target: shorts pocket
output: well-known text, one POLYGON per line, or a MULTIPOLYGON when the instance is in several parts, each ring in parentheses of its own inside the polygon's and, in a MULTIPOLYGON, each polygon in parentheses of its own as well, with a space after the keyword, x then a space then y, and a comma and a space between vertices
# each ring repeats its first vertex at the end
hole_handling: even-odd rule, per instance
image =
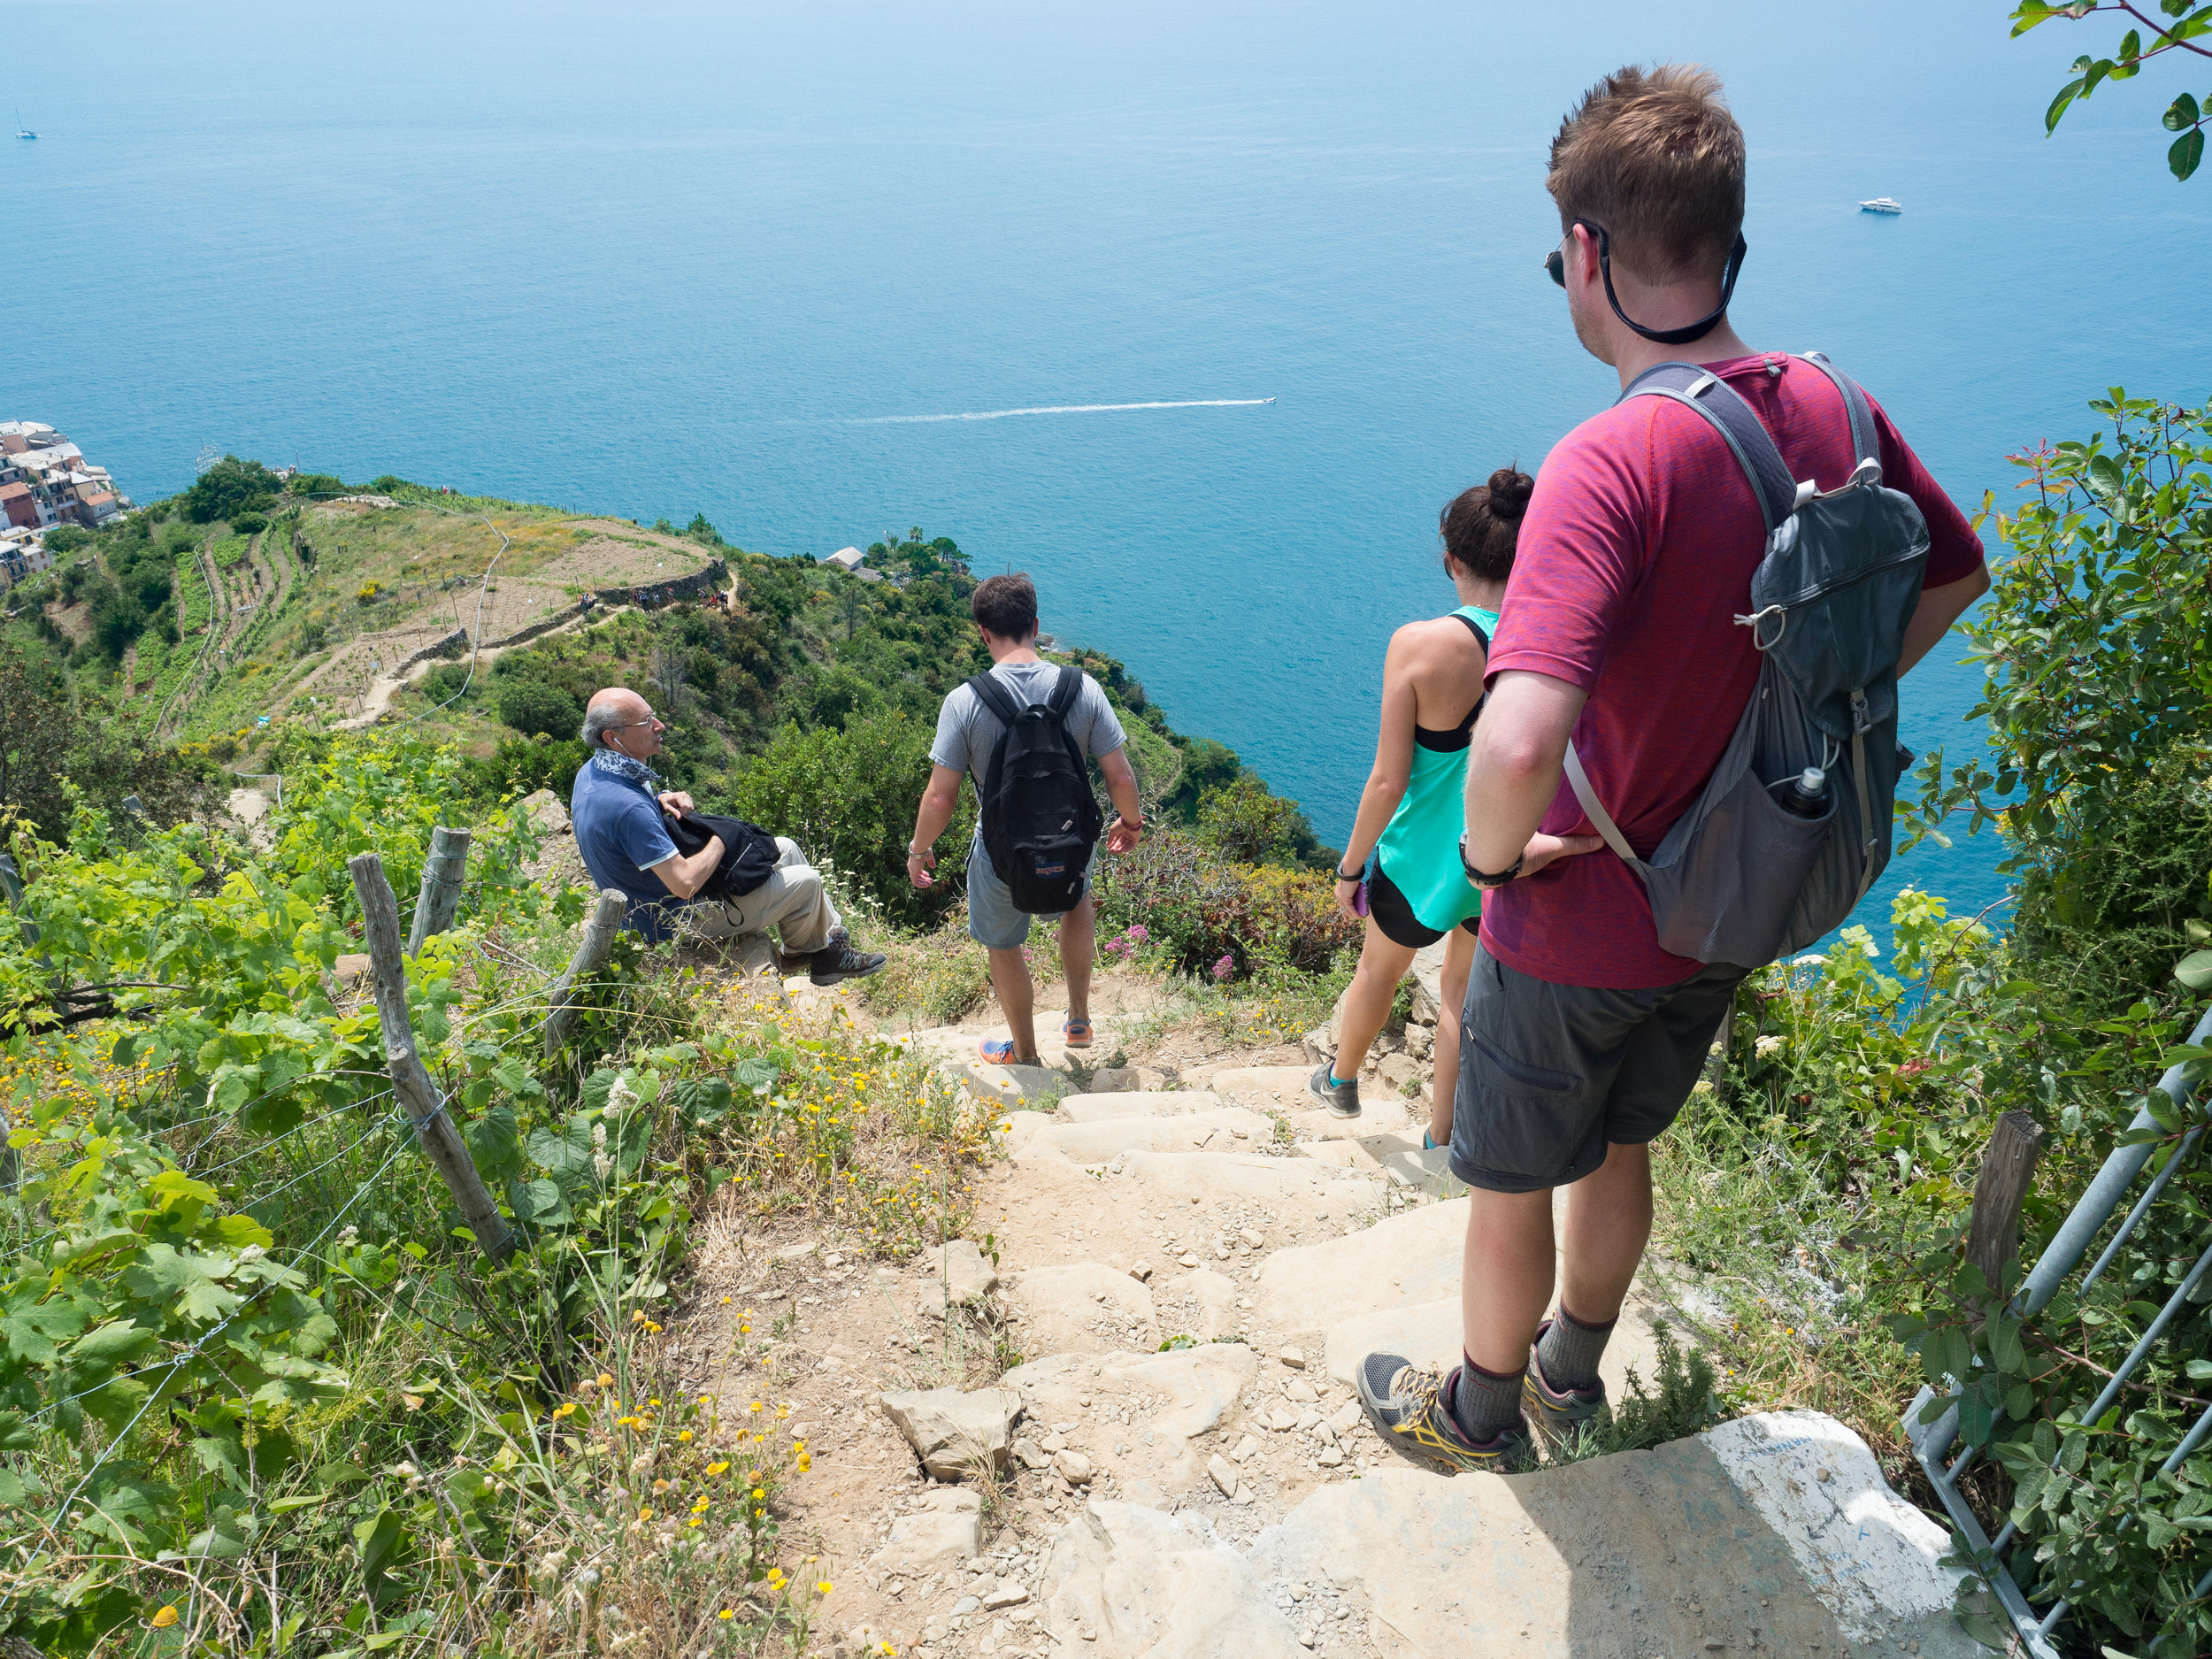
POLYGON ((1462 1074, 1455 1099, 1453 1133, 1454 1171, 1471 1185, 1504 1192, 1527 1191, 1558 1185, 1579 1172, 1598 1111, 1585 1079, 1511 1056, 1481 1033, 1463 1028, 1462 1074))
POLYGON ((1578 1079, 1571 1074, 1553 1071, 1528 1064, 1505 1053, 1479 1032, 1463 1030, 1463 1039, 1479 1050, 1485 1060, 1505 1078, 1525 1088, 1555 1094, 1570 1094, 1577 1088, 1578 1079))

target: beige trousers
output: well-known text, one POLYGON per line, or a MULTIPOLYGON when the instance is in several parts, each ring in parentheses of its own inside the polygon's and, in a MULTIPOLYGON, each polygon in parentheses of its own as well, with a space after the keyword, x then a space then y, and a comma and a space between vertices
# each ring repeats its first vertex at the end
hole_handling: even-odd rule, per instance
POLYGON ((777 837, 780 859, 766 882, 741 899, 725 903, 699 899, 685 906, 679 914, 681 937, 709 941, 777 930, 787 956, 803 956, 824 948, 841 923, 818 872, 809 864, 799 845, 788 838, 777 837))

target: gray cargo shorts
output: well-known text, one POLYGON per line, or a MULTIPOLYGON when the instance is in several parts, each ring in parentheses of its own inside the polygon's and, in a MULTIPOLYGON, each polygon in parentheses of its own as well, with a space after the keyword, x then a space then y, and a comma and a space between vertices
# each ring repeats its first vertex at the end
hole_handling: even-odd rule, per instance
POLYGON ((1463 1006, 1460 1063, 1448 1159, 1452 1174, 1471 1187, 1506 1193, 1530 1192, 1571 1184, 1599 1168, 1610 1144, 1637 1145, 1651 1141, 1674 1120, 1694 1084, 1745 970, 1716 964, 1674 986, 1652 989, 1607 989, 1550 984, 1504 966, 1479 944, 1463 1006))

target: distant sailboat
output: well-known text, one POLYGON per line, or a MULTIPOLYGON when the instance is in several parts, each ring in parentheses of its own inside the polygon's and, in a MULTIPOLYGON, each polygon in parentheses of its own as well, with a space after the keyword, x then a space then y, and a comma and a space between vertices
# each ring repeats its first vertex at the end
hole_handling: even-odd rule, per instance
POLYGON ((20 140, 35 140, 39 135, 23 125, 19 106, 15 111, 18 126, 17 137, 20 140))
POLYGON ((1901 204, 1894 199, 1885 196, 1862 201, 1859 204, 1862 211, 1887 215, 1901 214, 1902 210, 1901 204))

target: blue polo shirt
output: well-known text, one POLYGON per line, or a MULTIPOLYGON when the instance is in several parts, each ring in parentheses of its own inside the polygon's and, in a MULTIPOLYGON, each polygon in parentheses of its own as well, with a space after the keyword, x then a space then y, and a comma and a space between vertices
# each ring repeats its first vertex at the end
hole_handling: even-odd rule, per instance
POLYGON ((620 778, 588 762, 576 775, 571 800, 572 826, 580 856, 597 887, 619 890, 633 901, 626 922, 654 943, 669 937, 675 912, 683 906, 649 867, 678 854, 657 799, 645 785, 620 778))

